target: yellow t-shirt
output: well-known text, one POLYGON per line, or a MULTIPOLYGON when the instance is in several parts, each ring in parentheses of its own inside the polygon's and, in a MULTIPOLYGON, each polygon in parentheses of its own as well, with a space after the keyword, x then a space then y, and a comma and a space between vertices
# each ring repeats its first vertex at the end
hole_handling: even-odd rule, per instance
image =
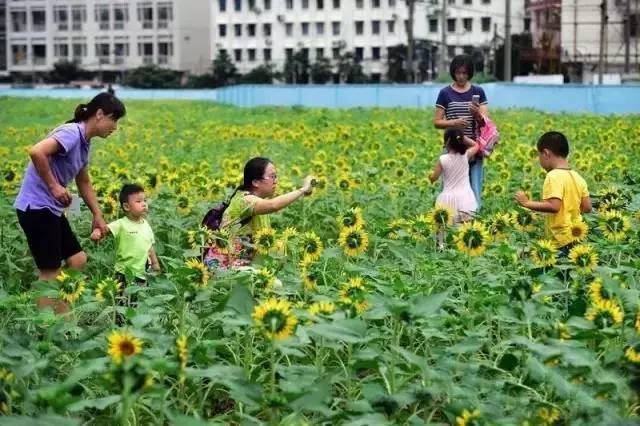
POLYGON ((110 231, 115 238, 116 246, 116 258, 115 271, 124 274, 131 274, 138 278, 145 279, 145 269, 150 250, 155 241, 153 232, 149 224, 145 219, 135 222, 126 217, 124 217, 108 224, 110 231))
POLYGON ((562 202, 561 207, 558 213, 546 215, 545 222, 545 229, 548 236, 553 238, 559 247, 563 247, 571 242, 571 223, 581 219, 580 207, 582 198, 589 196, 588 188, 584 179, 576 172, 572 170, 562 169, 555 169, 548 172, 544 181, 542 197, 545 200, 552 198, 559 198, 562 202))

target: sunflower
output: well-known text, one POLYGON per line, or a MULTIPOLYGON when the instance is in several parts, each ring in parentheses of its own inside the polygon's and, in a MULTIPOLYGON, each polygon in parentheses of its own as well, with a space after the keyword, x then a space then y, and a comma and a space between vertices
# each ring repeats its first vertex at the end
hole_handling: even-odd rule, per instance
POLYGON ((519 209, 513 213, 514 224, 517 229, 523 232, 530 232, 535 229, 534 222, 534 217, 532 213, 528 210, 523 209, 519 209))
POLYGON ((304 257, 300 263, 300 271, 303 283, 305 290, 314 290, 317 286, 317 282, 321 274, 318 265, 315 260, 308 257, 304 257))
POLYGON ((398 230, 399 231, 401 230, 409 224, 405 219, 399 218, 401 219, 395 219, 390 222, 387 227, 387 237, 394 240, 399 238, 398 230))
POLYGON ((538 411, 537 416, 540 422, 539 424, 542 426, 546 426, 555 424, 560 418, 560 411, 556 408, 553 407, 549 408, 543 407, 538 411))
POLYGON ((567 340, 571 339, 571 335, 569 329, 567 325, 561 322, 557 322, 556 325, 556 331, 559 339, 562 340, 567 340))
POLYGON ((620 212, 615 210, 610 210, 602 213, 600 224, 600 229, 606 238, 612 241, 623 241, 626 237, 631 225, 630 220, 620 212))
POLYGON ((291 306, 288 301, 271 298, 264 302, 254 308, 252 316, 257 327, 262 330, 266 337, 272 340, 282 340, 288 338, 293 332, 298 321, 296 317, 291 312, 291 306))
POLYGON ((313 231, 309 231, 302 235, 301 242, 300 241, 303 256, 313 260, 319 259, 323 249, 323 244, 319 237, 313 231))
MULTIPOLYGON (((184 216, 188 215, 191 211, 191 201, 188 195, 179 195, 176 200, 177 208, 178 212, 183 216, 184 216)), ((184 191, 179 191, 182 192, 184 193, 184 191)))
POLYGON ((320 302, 316 302, 309 306, 308 312, 310 316, 315 317, 321 315, 331 315, 336 309, 336 305, 332 302, 322 301, 320 302))
POLYGON ((640 345, 636 344, 636 345, 628 347, 625 352, 625 357, 626 357, 628 361, 635 363, 640 363, 640 345))
POLYGON ((209 272, 206 266, 203 262, 197 259, 194 258, 186 260, 185 264, 186 267, 191 270, 191 271, 194 276, 197 286, 203 288, 207 286, 209 282, 210 276, 209 272))
POLYGON ((285 256, 288 254, 288 250, 290 242, 296 237, 298 236, 298 232, 295 228, 291 227, 287 227, 281 234, 280 238, 277 240, 276 245, 278 252, 285 256))
POLYGON ((489 235, 484 225, 480 222, 476 221, 466 222, 461 226, 456 234, 455 239, 458 250, 459 250, 471 256, 477 256, 483 254, 489 241, 489 235))
POLYGON ((640 310, 636 313, 636 317, 634 325, 635 329, 637 333, 640 333, 640 310))
POLYGON ((342 191, 347 192, 351 190, 355 185, 355 182, 347 175, 340 175, 336 180, 336 187, 342 191))
POLYGON ((432 232, 430 220, 429 216, 423 214, 421 215, 417 215, 410 223, 410 234, 412 239, 416 241, 423 240, 430 236, 432 232))
POLYGON ((353 207, 340 214, 337 218, 338 223, 342 227, 360 227, 364 226, 364 222, 362 214, 362 211, 360 207, 353 207))
POLYGON ((554 266, 557 262, 556 247, 553 241, 549 240, 540 240, 535 243, 533 249, 531 250, 531 254, 533 262, 537 267, 544 268, 550 267, 554 266))
POLYGON ((121 283, 112 278, 107 278, 98 283, 96 288, 95 295, 96 299, 100 302, 104 302, 107 298, 112 301, 121 293, 122 287, 121 283))
POLYGON ((507 213, 503 214, 499 213, 492 216, 489 220, 489 231, 494 239, 504 239, 507 232, 513 225, 514 223, 514 217, 507 213))
POLYGON ((598 304, 606 300, 610 300, 612 296, 603 286, 603 282, 600 278, 596 278, 590 283, 588 287, 588 291, 589 297, 593 304, 598 304))
POLYGON ((220 229, 211 232, 210 244, 214 247, 222 254, 227 254, 231 252, 233 248, 229 231, 226 229, 220 229))
POLYGON ((102 206, 102 213, 104 217, 108 219, 113 218, 118 215, 119 209, 119 204, 114 198, 110 196, 103 197, 102 206))
POLYGON ((82 277, 78 274, 69 275, 63 271, 55 278, 59 283, 59 295, 61 299, 69 303, 73 303, 78 300, 85 290, 85 283, 82 277))
POLYGON ((481 414, 480 410, 475 410, 471 412, 470 410, 464 409, 460 416, 456 416, 456 426, 465 426, 475 424, 476 420, 480 418, 481 414))
POLYGON ((429 213, 431 223, 436 231, 451 225, 453 224, 454 214, 452 209, 447 206, 436 204, 435 208, 429 213))
POLYGON ((339 292, 339 302, 349 309, 354 309, 356 313, 360 314, 368 308, 369 304, 365 299, 366 293, 366 289, 361 277, 354 277, 342 285, 339 292))
POLYGON ((252 273, 251 277, 251 281, 254 287, 254 288, 267 291, 271 290, 276 280, 276 276, 272 271, 267 268, 261 268, 261 269, 252 273))
POLYGON ((108 337, 108 352, 115 364, 120 364, 124 358, 136 355, 142 352, 142 341, 138 338, 135 337, 126 331, 113 331, 108 337))
POLYGON ((568 257, 571 263, 575 266, 578 271, 586 273, 593 271, 597 265, 598 261, 598 255, 590 244, 581 244, 572 248, 569 253, 568 257))
POLYGON ((578 219, 573 221, 570 228, 570 232, 571 242, 576 243, 574 242, 579 242, 583 241, 586 237, 588 232, 588 226, 582 219, 578 219))
POLYGON ((346 227, 341 230, 338 241, 347 256, 354 257, 366 252, 369 242, 369 238, 366 232, 362 229, 358 227, 346 227))
POLYGON ((623 311, 617 302, 614 300, 603 299, 597 303, 592 303, 585 315, 585 319, 592 321, 601 327, 605 327, 610 324, 615 325, 619 325, 623 320, 623 311))
POLYGON ((276 237, 275 230, 269 227, 265 227, 258 230, 254 237, 254 242, 257 252, 261 254, 267 254, 272 249, 273 249, 276 243, 276 237))
POLYGON ((180 364, 181 370, 185 369, 187 364, 188 358, 187 335, 180 335, 176 340, 176 348, 178 357, 180 364))
POLYGON ((202 226, 195 230, 190 230, 187 234, 189 243, 193 249, 210 245, 212 241, 213 237, 213 232, 207 227, 202 226))

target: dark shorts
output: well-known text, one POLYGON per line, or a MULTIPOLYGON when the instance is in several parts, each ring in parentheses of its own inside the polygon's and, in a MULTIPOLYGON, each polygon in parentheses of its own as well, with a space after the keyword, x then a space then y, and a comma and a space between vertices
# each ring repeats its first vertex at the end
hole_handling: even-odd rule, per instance
POLYGON ((26 236, 29 248, 39 270, 48 270, 60 268, 63 261, 76 254, 83 251, 65 216, 57 216, 47 209, 34 209, 28 208, 27 211, 16 210, 19 223, 23 230, 26 236))

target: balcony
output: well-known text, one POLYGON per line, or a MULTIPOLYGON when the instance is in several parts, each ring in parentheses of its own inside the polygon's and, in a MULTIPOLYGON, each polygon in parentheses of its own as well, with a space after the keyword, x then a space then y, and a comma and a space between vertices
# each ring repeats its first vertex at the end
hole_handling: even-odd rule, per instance
POLYGON ((159 55, 158 58, 158 64, 163 65, 165 65, 169 63, 169 58, 171 58, 167 55, 159 55))
POLYGON ((46 65, 46 57, 37 56, 33 58, 33 65, 39 66, 44 65, 46 65))
POLYGON ((125 63, 125 59, 127 59, 123 56, 115 56, 114 60, 114 64, 117 65, 121 65, 125 63))
POLYGON ((153 63, 153 56, 143 56, 142 61, 144 65, 152 65, 153 63))

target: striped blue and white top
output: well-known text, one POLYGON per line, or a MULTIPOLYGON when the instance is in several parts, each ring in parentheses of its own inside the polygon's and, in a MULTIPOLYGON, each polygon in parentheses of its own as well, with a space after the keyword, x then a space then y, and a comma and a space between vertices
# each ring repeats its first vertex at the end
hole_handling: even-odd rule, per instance
POLYGON ((476 124, 469 110, 472 100, 472 95, 479 95, 481 105, 488 103, 484 90, 480 86, 471 85, 470 89, 462 93, 455 91, 450 85, 440 90, 436 103, 436 107, 442 108, 445 112, 445 118, 448 120, 460 118, 465 118, 473 124, 465 128, 464 131, 465 136, 475 139, 476 124))

